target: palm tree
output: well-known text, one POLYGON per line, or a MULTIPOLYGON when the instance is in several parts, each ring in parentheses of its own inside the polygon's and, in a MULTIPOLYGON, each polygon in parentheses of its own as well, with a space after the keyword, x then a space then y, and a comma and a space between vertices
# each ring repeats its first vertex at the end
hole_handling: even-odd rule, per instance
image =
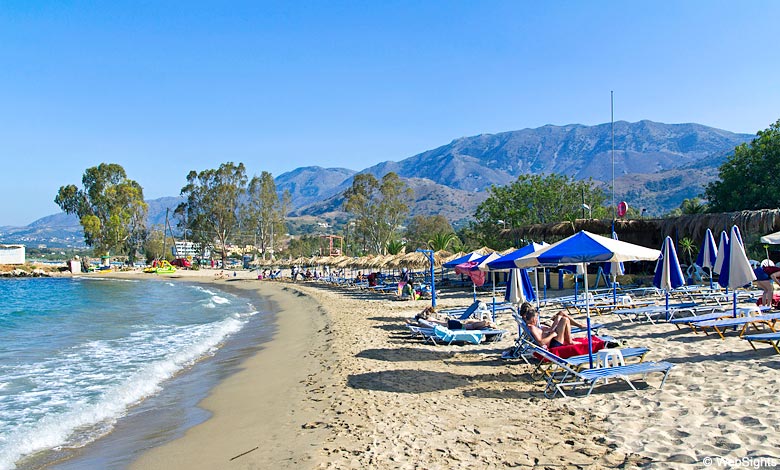
POLYGON ((405 245, 404 241, 398 240, 390 240, 386 246, 386 250, 388 254, 392 255, 396 255, 400 253, 403 249, 405 245))
POLYGON ((695 198, 685 199, 683 200, 680 207, 682 214, 697 214, 706 213, 707 205, 698 198, 694 197, 695 198))
POLYGON ((434 234, 432 238, 428 242, 429 248, 435 251, 447 250, 450 244, 458 240, 456 234, 451 232, 449 233, 438 233, 434 234))
POLYGON ((681 253, 687 254, 688 260, 689 265, 693 264, 693 257, 698 254, 698 248, 692 239, 687 237, 683 237, 679 242, 680 249, 681 253))

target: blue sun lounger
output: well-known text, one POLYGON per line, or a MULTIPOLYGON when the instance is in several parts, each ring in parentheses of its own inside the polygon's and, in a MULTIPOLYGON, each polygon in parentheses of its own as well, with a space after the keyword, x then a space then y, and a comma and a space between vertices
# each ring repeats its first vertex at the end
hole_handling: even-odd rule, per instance
POLYGON ((451 330, 445 327, 438 325, 436 325, 433 330, 433 334, 430 339, 436 344, 440 344, 438 342, 449 345, 455 342, 461 342, 474 344, 478 344, 483 340, 484 336, 482 332, 478 330, 451 330))
POLYGON ((742 336, 742 339, 747 340, 750 344, 755 351, 756 349, 754 342, 765 342, 770 344, 775 350, 780 355, 780 332, 769 332, 771 333, 766 333, 746 335, 742 336))
POLYGON ((752 316, 748 316, 705 321, 696 323, 695 326, 703 331, 707 334, 707 328, 712 328, 717 332, 721 339, 725 339, 724 334, 727 328, 732 327, 736 328, 741 327, 739 336, 744 336, 749 326, 755 327, 761 324, 768 326, 773 332, 775 323, 780 319, 780 313, 767 314, 752 316))
POLYGON ((461 329, 453 330, 440 325, 428 322, 424 320, 419 320, 420 326, 406 325, 410 330, 412 337, 420 336, 426 340, 436 344, 444 343, 449 344, 456 342, 466 342, 476 344, 483 341, 488 342, 493 342, 500 341, 507 330, 495 329, 469 330, 461 329), (476 341, 477 337, 480 340, 476 341))
POLYGON ((698 307, 698 303, 686 302, 684 303, 670 304, 667 310, 665 305, 653 305, 642 307, 614 310, 612 313, 616 314, 622 320, 625 316, 631 321, 645 319, 651 323, 655 323, 655 317, 663 317, 663 319, 673 319, 678 312, 689 311, 698 307), (633 320, 630 316, 634 316, 633 320))
POLYGON ((548 374, 547 382, 544 393, 547 398, 552 398, 559 393, 566 398, 567 396, 563 389, 567 387, 575 388, 581 385, 589 387, 586 396, 590 395, 596 385, 600 382, 606 383, 612 379, 620 379, 626 382, 632 389, 636 390, 629 377, 640 375, 644 378, 651 373, 663 373, 663 379, 658 389, 662 389, 670 371, 674 365, 668 362, 643 362, 627 365, 579 370, 568 361, 548 351, 533 344, 529 343, 529 347, 535 353, 549 361, 559 368, 561 372, 548 374))
MULTIPOLYGON (((710 313, 700 315, 696 314, 697 310, 694 310, 693 315, 684 317, 671 319, 669 323, 674 324, 679 329, 681 325, 687 325, 695 330, 697 325, 702 322, 713 320, 717 320, 734 318, 734 311, 730 308, 728 309, 720 308, 713 306, 713 311, 710 313)), ((742 317, 768 310, 768 307, 749 306, 751 307, 740 307, 736 309, 736 313, 737 317, 742 317)))

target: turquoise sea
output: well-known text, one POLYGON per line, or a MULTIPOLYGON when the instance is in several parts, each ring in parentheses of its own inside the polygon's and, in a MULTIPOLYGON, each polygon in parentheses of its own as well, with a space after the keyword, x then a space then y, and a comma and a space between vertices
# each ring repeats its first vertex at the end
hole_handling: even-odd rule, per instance
POLYGON ((198 400, 221 378, 250 344, 269 339, 272 326, 269 317, 248 299, 205 285, 159 280, 126 280, 79 278, 0 279, 0 464, 0 470, 61 465, 64 458, 94 458, 88 466, 122 468, 139 452, 181 433, 182 429, 206 418, 192 413, 198 400), (222 353, 222 360, 215 363, 213 356, 222 353), (113 439, 119 427, 121 439, 113 439), (233 351, 225 357, 225 349, 233 351))

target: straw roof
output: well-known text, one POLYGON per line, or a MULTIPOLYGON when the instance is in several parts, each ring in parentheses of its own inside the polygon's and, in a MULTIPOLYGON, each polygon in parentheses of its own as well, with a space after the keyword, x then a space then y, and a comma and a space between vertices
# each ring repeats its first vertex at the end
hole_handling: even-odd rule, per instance
POLYGON ((445 263, 456 259, 465 256, 467 253, 461 251, 456 253, 455 253, 443 258, 443 262, 445 263))
MULTIPOLYGON (((406 267, 415 269, 430 268, 430 262, 427 254, 420 252, 412 252, 396 258, 390 264, 391 266, 396 268, 401 267, 406 267)), ((444 255, 449 255, 449 253, 445 251, 433 253, 434 267, 440 267, 446 258, 444 255)))
MULTIPOLYGON (((780 231, 780 209, 764 209, 766 210, 703 214, 693 214, 661 219, 619 219, 615 221, 615 231, 621 240, 649 247, 659 247, 666 236, 670 236, 675 239, 689 237, 700 244, 707 227, 717 234, 722 230, 727 230, 733 225, 738 225, 743 235, 758 236, 780 231)), ((610 236, 612 228, 612 219, 576 219, 574 223, 568 222, 549 224, 539 224, 513 229, 513 233, 507 235, 530 240, 553 242, 571 235, 580 230, 586 230, 593 233, 610 236)))

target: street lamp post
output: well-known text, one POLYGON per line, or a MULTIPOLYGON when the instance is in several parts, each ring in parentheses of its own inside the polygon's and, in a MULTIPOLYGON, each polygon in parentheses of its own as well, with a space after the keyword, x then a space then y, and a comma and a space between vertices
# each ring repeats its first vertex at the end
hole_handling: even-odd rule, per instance
POLYGON ((431 306, 435 308, 436 306, 435 276, 434 255, 434 251, 430 249, 419 249, 415 251, 425 254, 429 261, 430 265, 431 289, 431 298, 432 302, 431 306))

